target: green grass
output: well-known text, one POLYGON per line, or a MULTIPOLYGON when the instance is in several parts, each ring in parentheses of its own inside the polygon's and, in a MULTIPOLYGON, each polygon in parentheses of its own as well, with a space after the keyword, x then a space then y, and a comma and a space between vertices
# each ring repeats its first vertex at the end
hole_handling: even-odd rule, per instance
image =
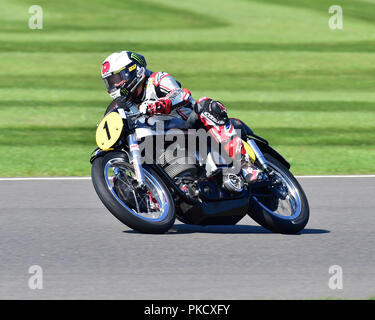
POLYGON ((197 98, 206 94, 227 104, 230 116, 239 117, 249 124, 258 134, 263 136, 290 161, 294 174, 334 174, 375 173, 375 0, 341 0, 334 3, 342 6, 344 13, 344 29, 333 31, 328 28, 328 8, 333 4, 326 0, 269 0, 201 1, 177 2, 173 0, 123 1, 64 1, 38 0, 44 11, 44 30, 28 30, 28 8, 36 2, 23 0, 3 0, 0 18, 0 176, 90 175, 89 155, 95 147, 94 137, 96 126, 110 100, 100 78, 100 66, 106 56, 117 50, 132 50, 146 55, 150 70, 171 72, 197 98))

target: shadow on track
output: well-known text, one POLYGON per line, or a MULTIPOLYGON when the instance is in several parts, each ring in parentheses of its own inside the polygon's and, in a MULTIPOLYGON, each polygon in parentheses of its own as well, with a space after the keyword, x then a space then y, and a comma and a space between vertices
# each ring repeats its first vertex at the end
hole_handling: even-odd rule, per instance
MULTIPOLYGON (((274 234, 274 233, 260 226, 246 225, 218 225, 204 226, 184 224, 176 224, 169 230, 168 235, 188 234, 195 233, 205 233, 242 234, 274 234)), ((304 229, 299 233, 294 235, 313 234, 320 234, 329 233, 329 230, 317 229, 304 229)), ((137 231, 131 230, 125 230, 124 233, 138 233, 137 231)))

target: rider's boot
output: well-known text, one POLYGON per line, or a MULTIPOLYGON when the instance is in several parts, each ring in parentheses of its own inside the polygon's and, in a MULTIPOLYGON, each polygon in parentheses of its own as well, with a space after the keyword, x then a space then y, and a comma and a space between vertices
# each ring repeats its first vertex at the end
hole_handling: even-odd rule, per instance
MULTIPOLYGON (((255 166, 249 159, 244 159, 242 162, 242 168, 243 174, 247 183, 251 184, 263 180, 263 171, 255 166)), ((247 155, 244 155, 248 157, 245 158, 249 158, 247 155)))

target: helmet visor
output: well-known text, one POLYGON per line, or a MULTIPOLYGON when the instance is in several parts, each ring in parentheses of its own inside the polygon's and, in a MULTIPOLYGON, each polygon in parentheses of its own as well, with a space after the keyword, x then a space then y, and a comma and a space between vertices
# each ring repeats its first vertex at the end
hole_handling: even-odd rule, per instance
POLYGON ((115 73, 104 78, 103 79, 107 92, 111 93, 112 92, 118 89, 126 87, 130 81, 134 78, 135 74, 126 70, 122 70, 121 72, 115 73))

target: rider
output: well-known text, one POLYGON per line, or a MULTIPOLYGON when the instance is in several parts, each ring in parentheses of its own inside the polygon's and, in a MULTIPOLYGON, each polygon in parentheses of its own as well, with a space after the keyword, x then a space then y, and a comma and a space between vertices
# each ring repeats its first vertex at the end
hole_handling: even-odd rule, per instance
MULTIPOLYGON (((189 90, 181 87, 181 84, 177 81, 169 74, 165 72, 152 72, 146 68, 147 64, 145 58, 140 54, 128 51, 121 51, 110 54, 104 61, 102 65, 101 74, 108 93, 113 100, 107 110, 108 111, 119 105, 130 103, 139 106, 141 112, 149 115, 160 114, 169 114, 178 117, 187 121, 189 127, 204 127, 215 139, 218 143, 224 143, 224 148, 228 155, 234 158, 237 153, 245 154, 245 150, 242 141, 236 134, 232 124, 228 117, 226 109, 223 104, 207 97, 203 97, 196 101, 193 99, 189 90)), ((251 174, 247 180, 250 182, 257 180, 259 171, 254 167, 248 172, 251 174)))

